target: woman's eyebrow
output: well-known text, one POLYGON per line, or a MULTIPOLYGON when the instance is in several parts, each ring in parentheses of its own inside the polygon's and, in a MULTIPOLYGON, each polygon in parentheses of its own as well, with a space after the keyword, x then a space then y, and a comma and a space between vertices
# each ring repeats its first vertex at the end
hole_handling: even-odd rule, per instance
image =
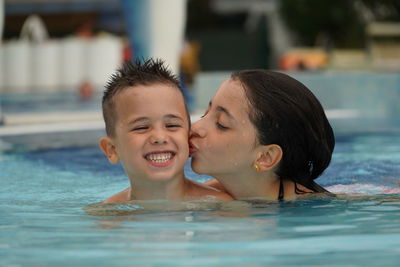
POLYGON ((217 106, 216 109, 217 111, 225 113, 230 119, 235 120, 235 119, 230 113, 227 109, 221 106, 217 106))
MULTIPOLYGON (((217 106, 216 109, 218 112, 222 112, 226 114, 230 119, 235 120, 235 119, 230 113, 227 109, 221 106, 217 106)), ((210 101, 209 104, 209 109, 212 105, 212 101, 210 101)))

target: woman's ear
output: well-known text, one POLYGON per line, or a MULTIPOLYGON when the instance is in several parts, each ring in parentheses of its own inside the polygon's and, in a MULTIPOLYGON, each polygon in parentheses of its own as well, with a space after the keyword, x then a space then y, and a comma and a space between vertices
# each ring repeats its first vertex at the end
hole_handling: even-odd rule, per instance
POLYGON ((119 159, 118 155, 116 151, 116 148, 114 144, 112 139, 108 137, 104 137, 99 140, 99 145, 101 149, 106 156, 108 158, 109 162, 114 164, 118 163, 119 159))
POLYGON ((274 144, 269 145, 263 146, 262 150, 260 153, 258 158, 255 163, 258 167, 258 171, 267 171, 272 169, 276 166, 278 165, 282 158, 283 154, 282 148, 278 145, 274 144))

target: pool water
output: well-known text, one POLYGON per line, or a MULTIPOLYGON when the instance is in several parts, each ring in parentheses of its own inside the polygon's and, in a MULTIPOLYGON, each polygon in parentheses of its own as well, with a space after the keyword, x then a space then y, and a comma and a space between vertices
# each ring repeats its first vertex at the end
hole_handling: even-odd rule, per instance
MULTIPOLYGON (((400 172, 400 134, 387 134, 367 134, 339 136, 331 165, 318 181, 322 185, 337 193, 357 194, 357 197, 307 199, 289 203, 272 203, 258 202, 248 203, 234 202, 227 204, 209 205, 203 210, 190 209, 179 211, 141 211, 119 216, 95 216, 87 214, 84 209, 89 204, 102 201, 107 197, 127 187, 129 183, 120 166, 110 165, 97 147, 93 146, 34 149, 18 147, 17 153, 11 144, 2 143, 0 155, 0 266, 133 266, 258 266, 329 265, 398 266, 400 251, 400 196, 399 192, 400 172)), ((186 175, 200 182, 210 178, 194 174, 187 164, 186 175)))
POLYGON ((13 94, 0 94, 0 100, 1 108, 4 113, 13 114, 23 113, 27 112, 31 114, 38 112, 46 112, 75 111, 79 110, 80 112, 85 111, 97 111, 101 110, 101 102, 102 94, 98 93, 94 93, 92 97, 88 99, 80 99, 78 93, 74 91, 72 92, 44 93, 34 92, 36 93, 13 94))

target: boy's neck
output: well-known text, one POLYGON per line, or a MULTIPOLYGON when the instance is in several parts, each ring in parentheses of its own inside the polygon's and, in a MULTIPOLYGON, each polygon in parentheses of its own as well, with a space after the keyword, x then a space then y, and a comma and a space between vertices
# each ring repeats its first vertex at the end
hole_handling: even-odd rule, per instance
POLYGON ((185 198, 185 194, 187 183, 185 176, 183 175, 167 181, 156 181, 136 179, 131 179, 131 187, 130 194, 131 200, 182 200, 185 198))

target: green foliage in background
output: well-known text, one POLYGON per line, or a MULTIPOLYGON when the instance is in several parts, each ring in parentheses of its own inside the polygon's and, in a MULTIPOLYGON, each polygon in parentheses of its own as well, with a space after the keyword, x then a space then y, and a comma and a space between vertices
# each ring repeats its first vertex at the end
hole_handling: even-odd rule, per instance
POLYGON ((281 14, 290 31, 294 33, 297 37, 298 45, 315 46, 323 46, 328 49, 333 46, 337 48, 360 48, 364 46, 365 42, 365 27, 367 21, 400 21, 400 0, 298 0, 281 0, 281 14))
POLYGON ((400 22, 400 0, 360 0, 360 1, 368 10, 376 21, 393 21, 400 22))

